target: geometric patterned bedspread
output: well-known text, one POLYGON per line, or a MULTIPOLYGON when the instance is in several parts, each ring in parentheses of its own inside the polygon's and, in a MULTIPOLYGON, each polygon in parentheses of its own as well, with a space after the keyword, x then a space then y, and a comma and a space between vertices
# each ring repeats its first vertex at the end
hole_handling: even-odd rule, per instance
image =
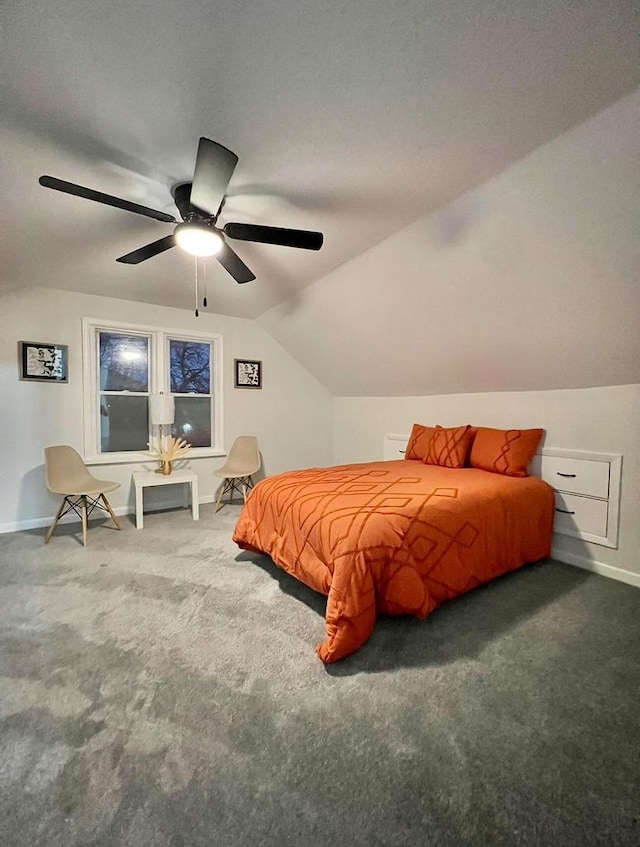
POLYGON ((513 478, 472 468, 450 469, 407 460, 401 460, 292 471, 262 480, 250 493, 234 530, 234 541, 242 548, 267 553, 278 566, 327 597, 325 641, 315 649, 324 663, 335 662, 362 647, 373 630, 377 612, 425 617, 438 605, 523 564, 549 556, 554 512, 553 489, 537 477, 513 478))

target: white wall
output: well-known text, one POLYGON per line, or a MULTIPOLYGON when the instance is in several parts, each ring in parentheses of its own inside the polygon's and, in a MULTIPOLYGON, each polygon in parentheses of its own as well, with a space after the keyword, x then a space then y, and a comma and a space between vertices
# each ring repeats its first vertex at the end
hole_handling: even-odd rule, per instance
POLYGON ((554 549, 557 555, 577 564, 602 563, 640 576, 640 385, 633 385, 586 389, 406 397, 341 397, 336 399, 335 432, 336 436, 335 459, 337 463, 378 460, 382 458, 383 437, 385 433, 409 434, 413 422, 431 425, 455 426, 465 424, 503 428, 524 428, 541 427, 546 431, 542 447, 623 454, 620 507, 619 548, 613 549, 558 534, 554 535, 554 549))
MULTIPOLYGON (((0 531, 39 525, 55 513, 59 500, 48 493, 44 485, 43 446, 66 442, 83 454, 82 317, 127 321, 154 326, 223 334, 224 366, 224 442, 227 449, 237 434, 255 434, 259 440, 266 475, 294 468, 331 463, 333 450, 333 403, 328 391, 253 321, 203 313, 197 319, 192 312, 70 292, 33 289, 0 297, 0 531), (17 345, 19 340, 61 343, 69 346, 69 383, 63 384, 19 382, 17 345), (233 358, 259 359, 263 362, 263 390, 242 390, 233 388, 233 358)), ((98 477, 120 481, 123 486, 109 497, 115 508, 132 507, 131 473, 144 465, 109 465, 93 468, 98 477)), ((211 500, 218 482, 211 471, 222 464, 223 458, 190 459, 189 466, 198 472, 201 499, 211 500)), ((163 491, 146 491, 144 499, 151 507, 163 504, 172 487, 163 491)), ((146 468, 158 467, 152 461, 146 468)))
MULTIPOLYGON (((292 301, 272 309, 259 319, 263 326, 338 396, 411 396, 449 393, 536 390, 640 383, 640 179, 640 92, 634 93, 573 130, 547 144, 479 188, 409 226, 327 275, 292 301)), ((392 211, 381 207, 378 213, 389 216, 393 231, 392 211)))

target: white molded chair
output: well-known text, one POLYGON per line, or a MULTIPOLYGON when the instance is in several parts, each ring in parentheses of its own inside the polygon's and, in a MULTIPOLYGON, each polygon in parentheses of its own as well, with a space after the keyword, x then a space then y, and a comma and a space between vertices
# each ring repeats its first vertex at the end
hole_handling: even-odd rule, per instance
POLYGON ((65 445, 57 445, 44 448, 47 489, 53 493, 63 495, 64 498, 53 522, 45 537, 45 543, 48 543, 60 518, 72 510, 82 518, 83 542, 85 547, 87 542, 87 524, 88 516, 96 507, 108 512, 118 530, 122 529, 104 493, 120 488, 120 483, 96 479, 88 470, 82 458, 72 447, 65 445))
POLYGON ((224 481, 220 486, 220 492, 216 503, 215 512, 219 510, 223 495, 229 492, 229 502, 231 504, 234 490, 239 492, 242 496, 245 503, 248 490, 254 486, 252 476, 261 468, 261 460, 257 438, 253 436, 238 436, 232 444, 225 462, 221 467, 213 472, 216 475, 222 477, 224 481))

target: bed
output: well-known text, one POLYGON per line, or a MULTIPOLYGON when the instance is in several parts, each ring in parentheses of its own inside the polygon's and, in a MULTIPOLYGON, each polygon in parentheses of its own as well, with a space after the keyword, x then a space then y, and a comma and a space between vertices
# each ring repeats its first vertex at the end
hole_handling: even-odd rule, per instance
POLYGON ((423 619, 442 603, 518 567, 549 556, 554 510, 553 488, 535 477, 516 478, 471 467, 448 468, 405 459, 293 471, 263 479, 251 492, 241 512, 234 533, 234 541, 243 549, 268 554, 278 566, 316 591, 327 595, 325 640, 315 649, 323 663, 332 663, 358 650, 372 634, 377 614, 411 614, 423 619))

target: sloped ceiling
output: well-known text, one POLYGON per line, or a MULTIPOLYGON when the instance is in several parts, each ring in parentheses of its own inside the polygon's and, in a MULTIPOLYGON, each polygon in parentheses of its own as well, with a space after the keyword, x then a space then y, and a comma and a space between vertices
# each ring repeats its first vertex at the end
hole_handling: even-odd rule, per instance
POLYGON ((259 319, 263 326, 339 396, 390 396, 573 388, 640 383, 640 90, 539 149, 487 183, 412 224, 335 271, 292 301, 276 306, 259 319))
MULTIPOLYGON (((634 91, 640 82, 640 29, 637 0, 585 0, 579 4, 552 0, 407 0, 401 3, 371 0, 237 0, 232 4, 207 0, 112 0, 35 0, 5 4, 2 13, 2 160, 0 290, 49 286, 185 308, 193 307, 194 261, 176 249, 136 267, 115 264, 114 258, 168 233, 166 225, 39 187, 38 175, 46 173, 173 213, 170 186, 191 176, 198 136, 205 135, 231 148, 240 156, 225 208, 225 219, 322 230, 326 237, 320 254, 237 242, 233 246, 257 275, 256 282, 240 287, 214 261, 206 266, 211 311, 258 319, 335 391, 361 393, 428 393, 433 390, 465 390, 477 376, 397 380, 405 364, 377 369, 387 377, 372 380, 368 351, 381 343, 377 331, 368 342, 356 331, 360 352, 359 374, 346 379, 333 359, 341 348, 326 319, 340 320, 343 334, 362 317, 361 306, 374 298, 361 277, 372 256, 385 263, 381 313, 407 307, 392 235, 403 232, 450 205, 533 151, 634 91), (340 297, 322 300, 339 278, 340 297), (314 349, 298 337, 310 331, 314 349)), ((482 321, 487 337, 501 331, 498 308, 482 321)), ((405 334, 401 320, 384 330, 389 348, 405 334)), ((415 307, 424 311, 438 299, 438 288, 415 307)), ((471 331, 466 342, 472 352, 484 339, 471 331)), ((462 273, 457 280, 464 301, 466 283, 462 273)), ((453 325, 460 315, 446 314, 453 325)))

